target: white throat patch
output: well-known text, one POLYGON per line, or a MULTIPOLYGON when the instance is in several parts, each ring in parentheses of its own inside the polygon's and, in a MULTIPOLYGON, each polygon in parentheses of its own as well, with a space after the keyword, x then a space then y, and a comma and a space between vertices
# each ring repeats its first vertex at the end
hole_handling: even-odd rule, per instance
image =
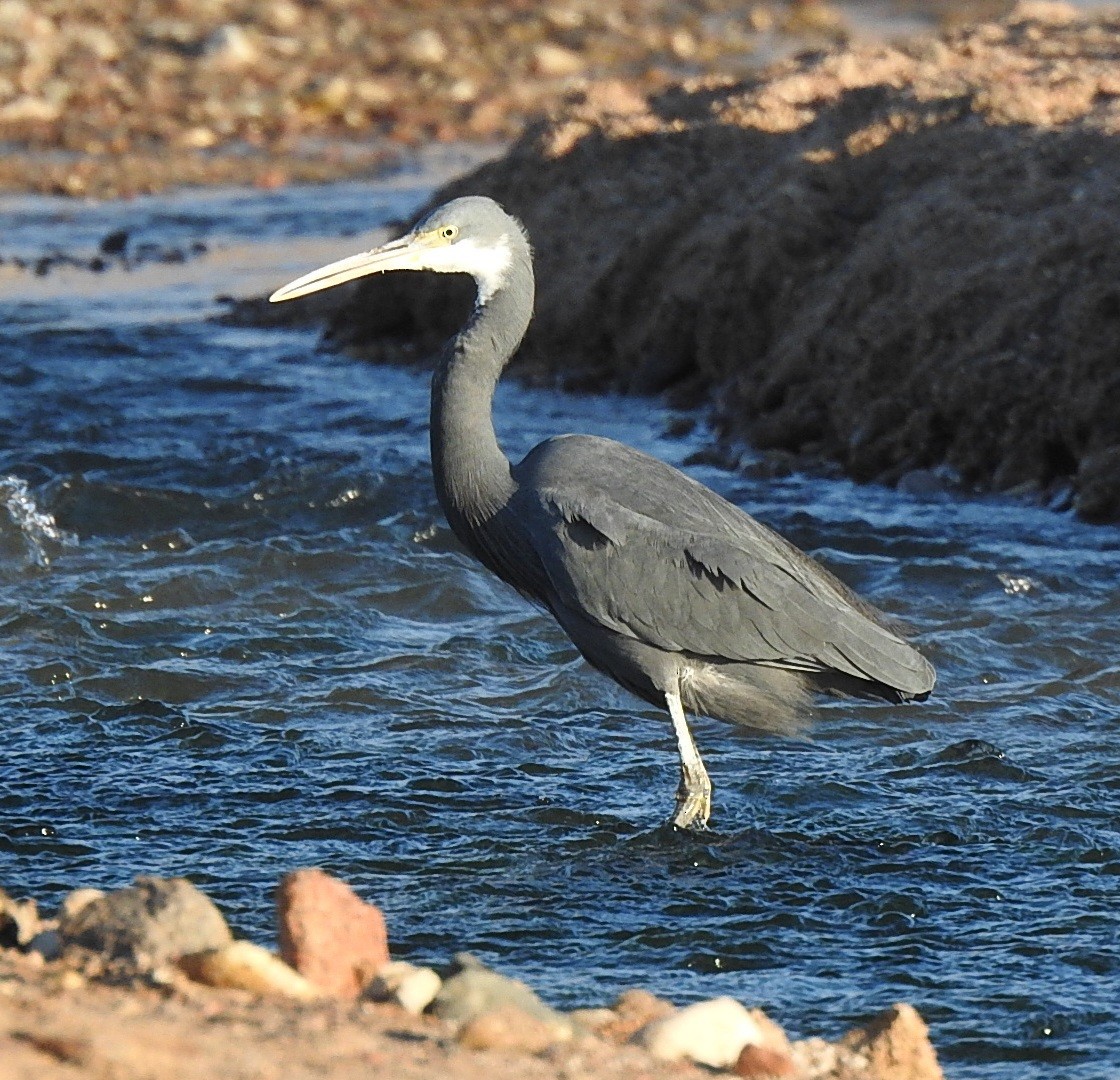
POLYGON ((484 305, 503 284, 512 261, 512 252, 507 235, 503 234, 494 244, 480 245, 475 240, 465 239, 449 245, 430 249, 423 255, 423 268, 441 272, 464 272, 473 276, 478 287, 477 304, 484 305))

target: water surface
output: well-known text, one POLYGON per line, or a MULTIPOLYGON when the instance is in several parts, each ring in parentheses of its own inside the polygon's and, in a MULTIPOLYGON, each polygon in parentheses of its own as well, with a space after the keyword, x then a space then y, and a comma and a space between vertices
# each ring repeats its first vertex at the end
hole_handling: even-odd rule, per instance
MULTIPOLYGON (((94 248, 108 230, 131 227, 135 243, 201 245, 187 262, 94 273, 4 274, 0 313, 0 688, 5 734, 0 780, 0 883, 49 905, 75 885, 123 886, 137 873, 187 874, 218 901, 240 934, 272 942, 271 889, 293 867, 322 864, 386 910, 396 955, 437 963, 466 947, 565 1006, 601 1003, 637 984, 682 1001, 723 993, 763 1005, 795 1035, 834 1034, 898 999, 921 1009, 952 1077, 1114 1077, 1120 1067, 1120 831, 1119 534, 1014 502, 914 495, 803 476, 756 478, 695 466, 691 471, 819 557, 874 602, 909 621, 941 674, 936 697, 921 707, 824 702, 812 742, 764 740, 710 721, 695 726, 716 790, 712 832, 692 837, 665 828, 678 775, 668 719, 589 671, 553 624, 473 564, 447 532, 433 495, 427 455, 427 375, 320 353, 313 332, 232 328, 215 321, 217 292, 260 292, 364 244, 349 237, 418 205, 430 180, 406 174, 375 188, 172 196, 90 207, 38 199, 7 200, 2 255, 94 248)), ((502 386, 498 430, 514 456, 551 432, 607 433, 682 464, 702 440, 665 438, 667 413, 650 402, 575 397, 502 386)))

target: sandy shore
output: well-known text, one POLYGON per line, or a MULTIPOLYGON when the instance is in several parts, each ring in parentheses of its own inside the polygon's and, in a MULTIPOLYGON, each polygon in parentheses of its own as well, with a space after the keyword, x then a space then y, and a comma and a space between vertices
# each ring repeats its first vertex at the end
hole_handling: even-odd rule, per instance
POLYGON ((655 1062, 637 1049, 604 1045, 562 1047, 546 1056, 463 1050, 433 1017, 414 1017, 394 1006, 330 1001, 302 1003, 252 996, 241 991, 194 986, 182 978, 165 985, 90 983, 70 970, 46 967, 16 953, 0 950, 0 1076, 5 1080, 66 1080, 73 1077, 142 1080, 207 1080, 245 1078, 298 1080, 366 1078, 473 1080, 575 1080, 579 1077, 597 1080, 690 1080, 712 1074, 684 1064, 655 1062))
MULTIPOLYGON (((450 140, 503 140, 518 136, 529 119, 548 113, 591 82, 613 77, 644 94, 707 72, 741 75, 792 49, 917 24, 899 5, 854 5, 850 16, 817 0, 741 4, 723 0, 558 0, 540 5, 463 0, 451 5, 393 0, 318 0, 241 0, 72 3, 68 0, 5 0, 0 6, 0 136, 7 149, 0 163, 0 189, 101 196, 134 194, 185 184, 279 184, 367 175, 396 160, 397 148, 450 140)), ((951 18, 955 4, 948 0, 932 10, 951 18)))
POLYGON ((322 869, 306 868, 284 876, 275 892, 280 955, 259 944, 235 939, 216 905, 185 878, 138 877, 133 885, 107 893, 86 887, 69 893, 54 917, 42 919, 33 899, 14 899, 0 889, 0 1076, 5 1080, 50 1080, 55 1077, 115 1078, 316 1077, 455 1078, 505 1080, 666 1080, 718 1075, 767 1080, 944 1080, 924 1022, 911 1006, 896 1003, 833 1043, 817 1037, 792 1042, 775 1020, 726 996, 681 1008, 644 990, 625 991, 613 1004, 563 1013, 548 1006, 529 987, 459 952, 442 971, 391 960, 384 915, 322 869))

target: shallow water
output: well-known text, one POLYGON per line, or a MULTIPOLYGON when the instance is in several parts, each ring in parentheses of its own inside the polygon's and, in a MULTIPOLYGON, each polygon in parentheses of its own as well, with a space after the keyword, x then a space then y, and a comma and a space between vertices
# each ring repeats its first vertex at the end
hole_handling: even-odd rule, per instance
MULTIPOLYGON (((0 334, 0 628, 5 753, 0 771, 0 884, 50 905, 75 885, 123 886, 137 873, 187 874, 217 899, 239 932, 271 942, 271 888, 287 869, 323 864, 386 910, 396 955, 439 962, 466 947, 565 1006, 603 1002, 637 984, 682 1001, 723 993, 763 1005, 795 1035, 836 1033, 896 1000, 910 1000, 924 1013, 952 1077, 1114 1077, 1120 1067, 1120 832, 1119 533, 1015 503, 913 495, 802 476, 762 480, 697 466, 690 471, 808 548, 876 603, 910 621, 941 674, 936 698, 921 707, 824 702, 812 742, 768 741, 704 720, 695 729, 717 790, 712 832, 690 837, 665 828, 678 775, 668 720, 588 670, 555 626, 470 562, 443 525, 430 483, 426 433, 427 375, 318 353, 313 333, 229 328, 214 320, 216 292, 260 292, 358 245, 342 237, 417 205, 430 179, 417 174, 365 189, 188 195, 93 207, 26 199, 6 201, 2 255, 93 248, 108 230, 131 226, 136 241, 208 247, 185 263, 95 274, 5 275, 0 334)), ((649 402, 571 397, 504 386, 498 395, 499 428, 511 455, 562 429, 611 434, 681 464, 701 443, 663 437, 668 414, 649 402)))

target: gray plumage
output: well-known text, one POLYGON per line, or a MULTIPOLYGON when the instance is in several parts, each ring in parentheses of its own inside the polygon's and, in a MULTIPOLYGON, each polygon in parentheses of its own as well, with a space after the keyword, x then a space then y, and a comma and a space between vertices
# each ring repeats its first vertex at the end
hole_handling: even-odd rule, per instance
POLYGON ((534 281, 529 242, 519 224, 488 198, 468 196, 441 206, 402 239, 312 272, 278 291, 271 299, 287 299, 392 268, 473 273, 480 293, 471 319, 443 352, 433 379, 431 425, 432 458, 437 494, 452 530, 477 559, 528 598, 551 612, 587 660, 644 700, 669 708, 680 748, 682 775, 675 824, 704 826, 710 810, 710 784, 685 722, 683 708, 759 730, 790 733, 800 726, 807 691, 832 690, 900 701, 927 696, 936 681, 932 666, 892 628, 891 622, 808 556, 726 500, 673 467, 614 440, 575 434, 549 438, 514 465, 502 453, 492 425, 492 397, 501 372, 520 344, 532 314, 534 281))

